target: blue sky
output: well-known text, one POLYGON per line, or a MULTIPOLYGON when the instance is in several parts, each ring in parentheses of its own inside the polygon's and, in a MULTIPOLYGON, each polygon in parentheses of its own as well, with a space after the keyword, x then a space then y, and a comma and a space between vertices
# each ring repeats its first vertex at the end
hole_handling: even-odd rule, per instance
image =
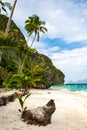
MULTIPOLYGON (((41 34, 41 38, 39 43, 35 42, 33 46, 34 49, 35 47, 38 51, 38 52, 46 55, 51 58, 52 61, 54 65, 62 71, 65 75, 65 80, 66 82, 71 81, 69 80, 75 81, 83 79, 87 79, 87 0, 26 0, 18 0, 17 3, 14 14, 13 19, 20 28, 24 34, 26 38, 27 33, 24 29, 24 23, 27 18, 28 20, 28 17, 34 14, 37 14, 41 19, 42 20, 46 22, 46 26, 48 30, 48 31, 45 35, 41 34)), ((7 1, 13 3, 14 1, 15 0, 5 0, 7 1)))

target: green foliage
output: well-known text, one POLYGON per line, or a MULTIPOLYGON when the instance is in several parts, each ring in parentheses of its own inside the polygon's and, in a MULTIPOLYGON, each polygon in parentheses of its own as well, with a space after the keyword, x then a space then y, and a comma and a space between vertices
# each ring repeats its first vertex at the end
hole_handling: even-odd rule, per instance
POLYGON ((47 28, 45 26, 44 28, 45 22, 40 20, 40 19, 37 15, 33 15, 29 17, 28 20, 25 21, 25 28, 28 34, 28 39, 34 32, 34 37, 30 47, 31 47, 35 40, 36 38, 39 43, 40 36, 40 32, 44 33, 47 32, 47 28))
POLYGON ((23 111, 24 111, 28 108, 24 106, 25 104, 26 99, 31 95, 29 92, 29 94, 25 96, 24 101, 21 95, 17 93, 17 97, 18 97, 21 108, 20 110, 19 108, 19 112, 23 113, 23 111))
POLYGON ((62 84, 64 81, 64 76, 62 72, 54 67, 50 59, 47 57, 43 55, 40 55, 35 51, 27 47, 28 48, 23 49, 23 47, 18 47, 14 45, 14 46, 9 43, 10 45, 9 47, 8 44, 5 46, 3 46, 3 50, 1 47, 1 52, 3 52, 1 63, 1 67, 6 68, 12 75, 13 73, 13 79, 11 76, 11 82, 7 80, 4 79, 4 86, 12 88, 21 88, 32 87, 36 87, 38 83, 46 85, 48 87, 52 85, 50 84, 62 84), (9 83, 6 82, 8 81, 9 83), (6 46, 6 50, 5 48, 6 46), (15 51, 17 50, 17 52, 15 51), (16 50, 15 49, 16 47, 16 50))
MULTIPOLYGON (((18 45, 22 46, 26 46, 26 41, 24 36, 21 32, 20 30, 12 20, 11 23, 11 24, 8 37, 11 38, 9 39, 15 41, 18 45)), ((4 15, 0 14, 0 33, 3 32, 5 32, 6 27, 8 19, 9 18, 4 15)))
MULTIPOLYGON (((63 84, 64 82, 64 75, 60 70, 55 68, 52 63, 52 62, 47 56, 40 54, 35 50, 37 49, 32 49, 25 44, 27 43, 22 44, 17 38, 23 40, 24 43, 24 41, 23 37, 19 37, 23 35, 20 33, 18 27, 16 30, 16 26, 12 25, 14 24, 11 25, 15 27, 14 28, 15 32, 18 33, 16 39, 15 36, 13 33, 13 31, 9 32, 9 35, 7 38, 4 38, 4 34, 3 33, 5 29, 5 25, 2 23, 7 21, 7 18, 3 16, 3 19, 6 21, 2 21, 2 19, 0 19, 0 24, 1 22, 0 29, 1 29, 0 34, 0 80, 4 81, 3 82, 3 87, 15 88, 19 89, 18 88, 38 87, 38 84, 41 84, 45 86, 45 88, 49 88, 51 85, 56 84, 63 84), (12 34, 12 37, 9 37, 11 36, 12 34), (11 32, 11 35, 10 34, 11 32)), ((1 18, 1 14, 0 16, 1 18)))
POLYGON ((7 78, 6 76, 3 82, 2 86, 6 88, 6 89, 9 88, 10 85, 13 80, 13 75, 10 73, 8 73, 7 78))
POLYGON ((7 13, 6 6, 10 11, 12 7, 10 3, 8 2, 2 2, 2 0, 0 0, 0 14, 2 10, 3 11, 7 14, 7 13))
POLYGON ((9 72, 10 71, 15 71, 17 69, 16 66, 16 65, 20 59, 20 57, 18 57, 18 50, 19 50, 17 46, 17 43, 14 41, 10 40, 10 38, 4 38, 3 35, 0 35, 0 67, 7 68, 9 72))
POLYGON ((5 68, 0 68, 0 79, 3 80, 7 77, 8 73, 7 69, 5 68))

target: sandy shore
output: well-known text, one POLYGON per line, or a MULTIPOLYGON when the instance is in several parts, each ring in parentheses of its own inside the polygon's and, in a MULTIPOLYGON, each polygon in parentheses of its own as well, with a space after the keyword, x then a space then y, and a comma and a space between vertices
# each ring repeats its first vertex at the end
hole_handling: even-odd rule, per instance
POLYGON ((0 107, 0 130, 87 130, 87 96, 81 93, 77 92, 64 91, 60 90, 31 90, 31 95, 26 101, 25 105, 29 108, 36 108, 34 107, 45 105, 50 99, 54 99, 56 106, 56 110, 54 114, 52 115, 52 119, 51 124, 48 125, 44 127, 42 126, 36 126, 27 124, 21 120, 19 111, 18 110, 20 107, 20 105, 17 98, 15 101, 16 102, 9 103, 5 106, 0 107))

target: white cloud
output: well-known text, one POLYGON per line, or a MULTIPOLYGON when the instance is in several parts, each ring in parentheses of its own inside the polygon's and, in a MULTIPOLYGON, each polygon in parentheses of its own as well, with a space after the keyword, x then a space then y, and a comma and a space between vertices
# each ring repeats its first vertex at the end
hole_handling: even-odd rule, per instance
POLYGON ((57 46, 51 47, 47 46, 49 45, 43 42, 35 42, 32 47, 35 48, 37 48, 38 52, 41 53, 45 54, 46 55, 50 56, 54 53, 58 52, 59 51, 59 47, 57 46))
MULTIPOLYGON (((87 5, 79 5, 81 6, 76 5, 70 1, 66 0, 61 0, 60 2, 60 0, 53 5, 55 5, 54 10, 51 10, 51 15, 49 16, 48 14, 48 30, 49 30, 48 34, 50 38, 55 38, 60 37, 64 39, 65 41, 70 42, 82 41, 87 40, 87 14, 86 16, 87 9, 87 5)), ((50 13, 49 10, 48 13, 50 13)))
POLYGON ((62 70, 65 75, 66 79, 65 77, 66 82, 70 80, 77 81, 75 80, 87 78, 87 48, 80 48, 72 50, 67 50, 60 52, 58 52, 59 48, 53 47, 53 49, 51 48, 47 48, 46 44, 45 46, 44 43, 38 43, 40 44, 36 43, 38 44, 36 45, 37 44, 33 45, 38 47, 37 48, 40 53, 43 53, 50 57, 53 62, 54 65, 61 70, 62 70), (41 44, 41 46, 39 45, 41 44), (56 50, 57 48, 57 52, 56 50), (53 51, 54 50, 56 51, 53 51))
MULTIPOLYGON (((22 28, 24 27, 24 23, 27 18, 32 15, 35 14, 39 15, 41 19, 46 21, 47 24, 46 25, 48 29, 48 31, 46 35, 46 37, 49 37, 50 39, 57 38, 61 38, 68 43, 77 42, 85 42, 86 45, 87 43, 87 2, 84 2, 80 4, 79 3, 77 4, 73 2, 74 0, 31 0, 27 1, 23 0, 18 0, 14 14, 13 20, 14 19, 18 25, 22 26, 22 28)), ((40 53, 43 53, 49 56, 52 60, 55 66, 62 70, 64 73, 66 77, 66 81, 69 80, 76 80, 80 79, 87 78, 87 47, 83 48, 79 48, 72 50, 64 50, 61 52, 59 52, 59 48, 60 49, 57 45, 52 48, 45 43, 41 42, 39 43, 34 43, 34 47, 36 47, 40 53)), ((14 2, 14 0, 8 0, 8 2, 14 2)))
MULTIPOLYGON (((40 16, 42 20, 45 20, 47 24, 48 31, 47 36, 52 39, 55 38, 61 37, 62 38, 69 43, 70 42, 83 41, 87 41, 87 2, 85 3, 77 4, 73 2, 75 0, 37 0, 39 1, 32 0, 24 2, 26 1, 24 0, 19 0, 18 2, 17 0, 16 10, 15 8, 14 17, 15 21, 19 24, 17 25, 21 24, 24 28, 24 23, 25 21, 28 17, 29 16, 33 14, 36 14, 40 16)), ((15 0, 7 0, 10 1, 11 3, 15 0)))
POLYGON ((70 51, 64 51, 61 53, 54 53, 51 58, 53 59, 53 61, 57 67, 59 66, 64 68, 68 68, 66 69, 71 70, 71 68, 74 72, 75 68, 77 72, 80 68, 80 72, 82 69, 82 71, 86 69, 87 67, 87 59, 86 61, 87 57, 86 53, 87 51, 87 47, 86 49, 84 48, 80 48, 82 49, 77 49, 70 51))
POLYGON ((79 49, 75 49, 71 51, 68 50, 60 52, 61 53, 53 53, 51 56, 51 58, 53 62, 56 67, 61 69, 64 73, 66 77, 66 81, 69 80, 73 80, 75 81, 82 78, 83 80, 83 78, 87 78, 87 48, 77 48, 79 49))
POLYGON ((83 79, 87 78, 87 47, 79 48, 71 50, 64 50, 60 52, 59 50, 61 49, 58 47, 47 47, 49 46, 45 43, 41 42, 38 43, 36 43, 32 46, 35 47, 36 47, 39 53, 41 53, 45 54, 49 57, 50 57, 54 65, 59 69, 65 74, 65 78, 66 82, 70 80, 77 81, 79 79, 83 79))

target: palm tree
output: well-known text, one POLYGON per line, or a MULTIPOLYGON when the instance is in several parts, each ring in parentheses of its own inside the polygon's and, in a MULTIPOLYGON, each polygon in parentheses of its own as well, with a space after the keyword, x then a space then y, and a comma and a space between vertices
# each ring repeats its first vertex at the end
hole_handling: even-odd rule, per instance
POLYGON ((8 20, 7 26, 5 32, 5 37, 9 36, 8 35, 8 32, 10 27, 13 14, 17 1, 18 0, 14 0, 14 3, 12 7, 10 16, 8 20))
POLYGON ((10 3, 8 2, 2 2, 2 0, 0 0, 0 14, 3 9, 4 13, 5 11, 7 15, 7 13, 6 6, 10 11, 12 7, 10 3))
POLYGON ((25 28, 28 34, 28 38, 27 43, 28 41, 30 36, 34 33, 34 35, 35 35, 31 44, 30 47, 32 46, 36 38, 38 42, 40 37, 40 32, 44 33, 47 32, 47 28, 42 25, 45 25, 45 22, 40 20, 40 19, 37 15, 33 15, 29 17, 28 20, 25 21, 25 28))

